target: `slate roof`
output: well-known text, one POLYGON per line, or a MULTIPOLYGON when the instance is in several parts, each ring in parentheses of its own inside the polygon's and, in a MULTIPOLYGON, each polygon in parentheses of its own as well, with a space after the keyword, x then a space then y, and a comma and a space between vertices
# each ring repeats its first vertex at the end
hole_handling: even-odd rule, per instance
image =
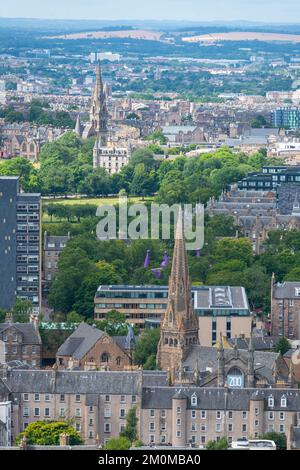
POLYGON ((264 400, 266 410, 283 411, 299 411, 300 407, 300 390, 296 389, 287 390, 285 389, 235 389, 195 387, 187 386, 189 387, 149 387, 143 389, 142 404, 142 408, 147 409, 171 409, 172 405, 172 399, 176 398, 176 394, 187 395, 187 409, 225 410, 240 411, 249 410, 250 400, 264 400), (274 407, 268 408, 268 398, 271 394, 274 399, 274 407), (281 407, 281 398, 284 394, 287 399, 287 407, 281 407), (197 405, 191 406, 191 399, 192 395, 197 396, 197 405))
MULTIPOLYGON (((266 350, 271 349, 275 346, 277 342, 277 338, 266 336, 268 337, 257 337, 253 336, 252 339, 253 348, 256 350, 266 350)), ((249 345, 249 338, 230 338, 232 339, 227 339, 228 342, 233 348, 236 342, 238 349, 240 349, 247 350, 249 345)))
POLYGON ((95 344, 105 333, 102 331, 85 323, 81 323, 78 327, 67 339, 60 347, 57 352, 57 356, 70 356, 77 360, 82 359, 95 344))
POLYGON ((95 395, 106 394, 126 394, 131 395, 138 394, 141 372, 137 371, 133 372, 95 371, 76 371, 32 370, 28 371, 14 370, 9 372, 7 382, 9 387, 13 393, 43 393, 74 394, 74 393, 95 395))
POLYGON ((0 323, 0 338, 1 336, 2 331, 3 332, 7 329, 13 327, 20 331, 22 333, 23 337, 23 344, 41 344, 41 339, 38 332, 35 327, 32 323, 0 323))
POLYGON ((7 396, 10 392, 10 390, 8 386, 4 381, 4 380, 0 378, 0 401, 2 401, 6 400, 7 396))
MULTIPOLYGON (((217 349, 214 347, 209 347, 197 345, 192 345, 188 355, 183 364, 183 366, 189 370, 193 370, 196 363, 198 362, 199 371, 201 372, 206 371, 207 367, 211 367, 213 373, 217 372, 217 349)), ((255 371, 265 378, 269 382, 273 382, 273 369, 277 359, 279 358, 280 354, 274 352, 254 351, 254 363, 255 371)), ((235 352, 233 349, 224 349, 225 363, 234 358, 235 352)), ((248 358, 248 351, 239 349, 238 352, 240 358, 246 363, 248 358)))
POLYGON ((300 282, 287 282, 287 281, 281 284, 279 283, 275 284, 274 291, 274 298, 281 299, 287 298, 292 299, 296 299, 300 297, 295 295, 295 290, 296 288, 300 289, 300 282))

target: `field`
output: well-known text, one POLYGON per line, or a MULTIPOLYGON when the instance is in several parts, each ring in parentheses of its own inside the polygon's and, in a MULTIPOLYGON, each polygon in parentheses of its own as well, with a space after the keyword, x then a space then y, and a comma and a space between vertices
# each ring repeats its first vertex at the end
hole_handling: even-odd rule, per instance
POLYGON ((226 33, 214 33, 202 35, 187 37, 183 37, 181 41, 188 42, 196 42, 213 43, 219 41, 251 41, 276 42, 281 42, 300 43, 300 35, 286 34, 274 33, 252 32, 230 32, 226 33))
POLYGON ((163 33, 154 31, 146 30, 120 30, 116 31, 97 31, 89 32, 73 33, 64 35, 47 37, 47 39, 65 39, 69 40, 86 39, 95 39, 118 38, 127 38, 148 40, 159 41, 163 33))
MULTIPOLYGON (((102 205, 106 204, 115 205, 119 202, 119 197, 93 198, 85 198, 79 197, 81 198, 55 198, 57 199, 49 198, 42 198, 43 204, 54 204, 75 205, 102 205)), ((143 199, 139 197, 128 197, 128 203, 135 203, 144 202, 152 199, 148 197, 143 199)))

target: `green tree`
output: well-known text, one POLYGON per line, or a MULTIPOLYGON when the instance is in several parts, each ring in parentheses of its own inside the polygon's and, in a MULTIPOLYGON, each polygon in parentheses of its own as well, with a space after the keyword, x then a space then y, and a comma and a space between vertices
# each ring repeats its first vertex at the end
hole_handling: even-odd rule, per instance
POLYGON ((275 346, 274 349, 275 352, 280 352, 282 356, 283 355, 291 348, 290 343, 287 338, 283 337, 282 338, 281 337, 275 346))
POLYGON ((120 450, 129 450, 131 446, 131 443, 129 439, 121 436, 117 438, 111 438, 104 447, 105 448, 102 449, 111 451, 120 450))
POLYGON ((145 329, 142 333, 138 339, 136 343, 136 347, 134 353, 134 362, 136 365, 140 365, 145 368, 146 364, 148 366, 155 366, 154 369, 156 368, 156 360, 157 348, 160 337, 160 328, 156 328, 152 329, 145 329))
POLYGON ((285 433, 269 432, 267 433, 266 433, 260 437, 261 439, 272 440, 275 442, 277 450, 286 450, 287 446, 287 439, 285 433))
POLYGON ((208 441, 208 442, 206 446, 206 450, 227 450, 229 446, 229 445, 228 441, 226 437, 222 437, 219 441, 208 441))
POLYGON ((128 439, 131 443, 137 440, 137 426, 138 420, 135 406, 128 411, 126 418, 126 424, 125 429, 121 432, 120 437, 124 437, 128 439))
POLYGON ((52 421, 37 421, 29 424, 24 431, 17 436, 16 442, 20 442, 20 441, 24 435, 27 439, 27 443, 31 445, 59 445, 59 438, 62 433, 70 435, 70 445, 76 445, 83 444, 83 440, 80 436, 70 424, 66 422, 52 421))
POLYGON ((28 323, 30 319, 30 314, 31 314, 33 310, 33 306, 32 302, 28 300, 18 299, 17 299, 14 306, 12 311, 13 315, 13 318, 15 322, 24 323, 28 323))

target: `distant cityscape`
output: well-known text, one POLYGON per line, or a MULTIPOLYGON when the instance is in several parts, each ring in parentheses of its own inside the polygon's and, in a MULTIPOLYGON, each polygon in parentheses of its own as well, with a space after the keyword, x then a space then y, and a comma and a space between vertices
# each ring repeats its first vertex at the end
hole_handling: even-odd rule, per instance
POLYGON ((59 21, 19 20, 1 19, 0 64, 0 449, 55 449, 106 450, 155 449, 300 449, 300 30, 300 26, 253 27, 249 33, 246 26, 220 28, 206 25, 149 27, 148 23, 84 28, 59 21), (155 239, 143 233, 137 241, 125 234, 116 239, 97 237, 98 207, 114 208, 119 214, 124 198, 128 204, 129 221, 135 207, 150 208, 153 203, 181 209, 169 219, 170 237, 155 239), (204 205, 204 246, 188 251, 184 233, 186 223, 185 204, 200 204, 204 205))

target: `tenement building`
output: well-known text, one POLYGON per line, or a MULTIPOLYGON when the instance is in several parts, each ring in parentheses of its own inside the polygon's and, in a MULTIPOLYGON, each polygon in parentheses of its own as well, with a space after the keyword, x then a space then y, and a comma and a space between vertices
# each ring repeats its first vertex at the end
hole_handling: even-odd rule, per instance
POLYGON ((267 432, 273 431, 286 434, 288 438, 288 447, 293 441, 293 432, 300 424, 300 397, 299 390, 295 388, 266 388, 202 387, 194 385, 168 385, 168 377, 166 373, 158 371, 108 372, 95 371, 25 370, 9 370, 5 369, 1 371, 0 386, 0 403, 10 403, 11 419, 11 438, 13 443, 18 434, 25 429, 28 424, 39 420, 72 419, 75 428, 82 436, 86 444, 105 443, 112 437, 117 437, 126 425, 126 415, 131 408, 136 407, 138 420, 138 437, 146 444, 185 446, 192 444, 197 447, 204 447, 209 440, 218 440, 225 435, 230 441, 242 438, 257 437, 267 432))
POLYGON ((58 236, 48 235, 47 230, 44 233, 43 259, 43 279, 48 286, 54 279, 58 270, 58 259, 60 254, 66 246, 68 241, 70 240, 70 233, 65 236, 58 236))
POLYGON ((5 322, 0 324, 0 339, 4 344, 4 356, 0 361, 7 363, 11 361, 20 361, 33 367, 40 368, 41 354, 42 343, 38 328, 37 322, 35 317, 33 317, 33 321, 29 323, 14 323, 11 314, 7 314, 5 322))
POLYGON ((0 294, 0 308, 8 310, 14 306, 16 298, 25 299, 31 301, 33 305, 34 313, 38 315, 41 305, 41 201, 40 194, 32 194, 21 192, 18 177, 0 177, 0 294))
POLYGON ((271 321, 272 335, 281 337, 285 337, 292 340, 300 340, 300 282, 290 282, 286 281, 282 283, 276 283, 274 274, 272 278, 271 295, 271 321))

